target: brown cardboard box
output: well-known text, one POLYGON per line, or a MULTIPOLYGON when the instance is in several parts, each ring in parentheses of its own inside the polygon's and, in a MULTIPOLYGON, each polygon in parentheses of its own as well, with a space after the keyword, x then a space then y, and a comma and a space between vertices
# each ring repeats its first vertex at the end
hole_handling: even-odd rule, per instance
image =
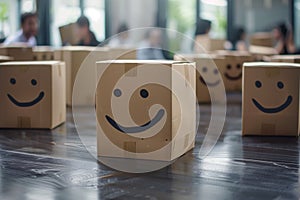
MULTIPOLYGON (((198 45, 200 45, 207 51, 223 50, 224 49, 224 45, 225 41, 224 39, 215 39, 211 38, 207 35, 199 35, 196 37, 196 41, 198 45)), ((206 53, 203 50, 196 45, 195 46, 195 53, 206 53)))
POLYGON ((276 56, 271 56, 270 59, 271 62, 278 62, 293 63, 300 63, 300 55, 274 55, 276 56))
POLYGON ((37 62, 8 62, 0 64, 0 100, 0 128, 44 128, 51 129, 65 122, 66 115, 65 96, 65 64, 57 61, 41 61, 37 62))
POLYGON ((299 136, 299 84, 300 66, 299 64, 279 63, 245 63, 243 71, 243 88, 242 125, 242 135, 256 135, 291 136, 299 136))
POLYGON ((93 86, 95 87, 96 83, 96 70, 95 66, 97 61, 106 60, 109 58, 108 52, 108 48, 103 48, 97 47, 99 48, 87 47, 79 47, 75 46, 73 47, 65 47, 58 51, 57 55, 61 54, 62 59, 60 59, 66 63, 66 71, 67 83, 66 82, 67 101, 66 102, 68 106, 72 106, 74 84, 76 79, 77 73, 81 66, 83 67, 88 66, 88 70, 85 70, 83 75, 81 77, 85 79, 82 83, 77 85, 80 89, 80 95, 76 95, 76 102, 74 102, 74 105, 79 106, 87 106, 94 105, 95 93, 93 86))
POLYGON ((221 86, 223 77, 222 75, 226 70, 224 66, 225 61, 224 57, 217 57, 212 55, 202 54, 184 54, 180 55, 175 55, 173 60, 195 62, 197 67, 196 78, 196 90, 197 98, 199 103, 210 103, 212 98, 216 102, 222 102, 224 93, 221 86), (218 76, 219 73, 221 73, 221 77, 218 76), (210 87, 210 93, 208 87, 210 87))
POLYGON ((242 85, 242 67, 245 62, 252 62, 256 59, 250 54, 245 52, 231 51, 219 51, 218 54, 220 56, 225 57, 225 63, 219 65, 219 68, 221 72, 222 70, 223 79, 226 91, 231 92, 237 91, 241 91, 242 85), (225 69, 220 69, 223 68, 225 69))
POLYGON ((180 156, 189 150, 194 147, 195 138, 196 116, 195 77, 195 63, 169 61, 117 60, 115 61, 105 61, 97 63, 97 68, 99 79, 96 97, 97 129, 98 156, 111 157, 133 158, 138 159, 170 161, 180 156), (125 127, 121 129, 119 124, 121 124, 125 127), (168 89, 172 87, 172 91, 168 89))
POLYGON ((60 37, 61 35, 61 40, 63 45, 76 45, 80 42, 79 41, 77 33, 77 24, 75 23, 72 23, 59 27, 60 37))
POLYGON ((33 59, 33 54, 32 47, 18 46, 3 46, 1 47, 0 48, 0 55, 8 56, 14 58, 15 61, 32 61, 33 59))
POLYGON ((135 55, 137 54, 136 49, 132 48, 110 48, 109 50, 109 54, 111 60, 120 59, 120 60, 127 59, 136 59, 137 56, 135 55))
POLYGON ((54 51, 51 47, 45 46, 38 46, 33 48, 33 60, 37 61, 41 61, 54 60, 54 51))
POLYGON ((267 47, 261 46, 250 45, 249 50, 250 53, 254 56, 255 56, 257 61, 262 61, 265 56, 271 56, 276 55, 279 53, 275 49, 271 47, 267 47))
POLYGON ((273 38, 271 33, 267 32, 259 32, 261 33, 256 33, 250 36, 250 44, 253 45, 257 46, 272 47, 273 45, 273 38))

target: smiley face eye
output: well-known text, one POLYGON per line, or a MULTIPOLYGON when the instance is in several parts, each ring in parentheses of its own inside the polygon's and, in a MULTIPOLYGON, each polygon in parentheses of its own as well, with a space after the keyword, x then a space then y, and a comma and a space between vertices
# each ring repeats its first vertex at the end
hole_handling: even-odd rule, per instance
POLYGON ((37 81, 34 79, 32 79, 31 82, 32 85, 35 86, 37 85, 37 81))
POLYGON ((256 80, 255 85, 257 88, 261 88, 262 84, 260 81, 257 81, 256 80))
POLYGON ((143 98, 147 98, 149 95, 148 91, 146 89, 142 89, 140 92, 140 96, 143 98))
POLYGON ((237 69, 240 69, 241 67, 241 65, 239 64, 237 64, 237 69))
POLYGON ((122 95, 122 91, 119 89, 115 89, 114 92, 113 92, 116 97, 120 97, 122 95))
POLYGON ((280 81, 277 83, 277 87, 280 89, 283 89, 284 88, 284 84, 280 81))
POLYGON ((229 71, 231 69, 231 65, 229 64, 226 66, 229 71))
POLYGON ((16 79, 15 78, 11 78, 10 81, 11 84, 14 85, 16 84, 16 79))
POLYGON ((218 74, 218 69, 214 69, 214 74, 218 74))
POLYGON ((202 72, 206 73, 207 71, 207 67, 203 67, 202 70, 202 72))

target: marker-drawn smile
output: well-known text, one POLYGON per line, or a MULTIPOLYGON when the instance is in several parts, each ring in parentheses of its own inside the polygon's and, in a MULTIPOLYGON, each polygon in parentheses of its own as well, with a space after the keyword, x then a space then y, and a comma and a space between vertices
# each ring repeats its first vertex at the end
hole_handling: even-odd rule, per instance
POLYGON ((220 82, 220 80, 218 80, 212 83, 210 82, 205 81, 201 75, 199 78, 202 83, 207 86, 212 87, 217 86, 220 82))
POLYGON ((165 113, 166 112, 162 109, 160 109, 154 118, 148 122, 140 126, 129 127, 125 127, 117 123, 117 122, 107 115, 105 116, 107 121, 109 122, 111 126, 112 126, 119 131, 125 133, 137 133, 148 130, 149 129, 155 125, 161 120, 165 113))
POLYGON ((17 101, 14 97, 9 94, 7 94, 8 97, 11 102, 17 106, 22 107, 29 107, 33 106, 38 103, 42 100, 44 96, 44 92, 40 92, 39 96, 33 100, 28 102, 21 102, 17 101))
POLYGON ((224 74, 227 79, 232 80, 238 80, 242 78, 242 72, 237 76, 231 76, 227 73, 224 74))
POLYGON ((289 95, 285 102, 281 105, 277 107, 273 108, 267 108, 263 106, 254 99, 252 99, 253 102, 256 107, 261 111, 265 113, 270 113, 268 114, 276 113, 280 112, 286 108, 291 104, 292 100, 292 96, 289 95))

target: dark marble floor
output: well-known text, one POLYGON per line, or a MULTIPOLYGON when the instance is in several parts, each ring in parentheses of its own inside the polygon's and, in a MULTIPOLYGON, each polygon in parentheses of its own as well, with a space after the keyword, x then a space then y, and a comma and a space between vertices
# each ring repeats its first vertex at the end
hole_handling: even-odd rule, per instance
MULTIPOLYGON (((207 104, 201 106, 201 119, 199 132, 196 139, 196 148, 180 158, 170 166, 155 172, 144 174, 129 174, 112 170, 97 162, 81 142, 80 138, 86 141, 95 141, 94 133, 88 134, 90 125, 86 126, 87 134, 78 135, 73 122, 71 110, 69 108, 67 123, 51 131, 43 130, 0 130, 0 200, 54 199, 56 200, 65 199, 181 199, 299 199, 300 195, 299 160, 299 146, 298 138, 292 137, 241 137, 241 106, 239 102, 228 106, 226 122, 224 130, 215 147, 206 158, 200 160, 198 153, 204 137, 203 131, 207 128, 210 116, 210 108, 207 104)), ((88 115, 84 115, 88 122, 88 115)))

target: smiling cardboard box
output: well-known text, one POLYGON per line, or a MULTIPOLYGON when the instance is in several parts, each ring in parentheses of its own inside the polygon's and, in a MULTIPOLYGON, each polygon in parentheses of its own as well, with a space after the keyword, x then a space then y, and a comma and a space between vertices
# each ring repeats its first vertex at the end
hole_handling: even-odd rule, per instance
POLYGON ((223 75, 223 79, 225 87, 227 92, 232 92, 241 91, 242 87, 242 67, 245 62, 251 62, 255 61, 255 57, 254 57, 250 54, 246 52, 230 51, 217 51, 216 54, 220 56, 225 57, 225 63, 224 63, 219 67, 224 67, 222 75, 223 75))
POLYGON ((66 115, 65 98, 65 64, 58 61, 39 61, 37 62, 9 62, 0 64, 0 128, 44 128, 51 129, 65 122, 66 115))
POLYGON ((289 136, 299 136, 299 84, 300 66, 299 64, 277 63, 245 63, 243 71, 243 91, 242 122, 242 131, 243 135, 266 135, 289 136))
POLYGON ((97 63, 97 68, 99 79, 96 97, 97 128, 98 156, 130 158, 169 161, 175 159, 194 147, 196 124, 195 70, 195 64, 186 62, 172 61, 114 60, 116 61, 105 61, 97 63))
POLYGON ((203 54, 179 54, 174 56, 174 60, 180 61, 184 61, 195 62, 197 70, 196 73, 196 89, 197 99, 199 103, 209 103, 213 100, 214 102, 219 103, 225 98, 225 93, 223 87, 222 88, 223 82, 223 78, 222 74, 227 70, 224 66, 225 58, 218 56, 203 54))

